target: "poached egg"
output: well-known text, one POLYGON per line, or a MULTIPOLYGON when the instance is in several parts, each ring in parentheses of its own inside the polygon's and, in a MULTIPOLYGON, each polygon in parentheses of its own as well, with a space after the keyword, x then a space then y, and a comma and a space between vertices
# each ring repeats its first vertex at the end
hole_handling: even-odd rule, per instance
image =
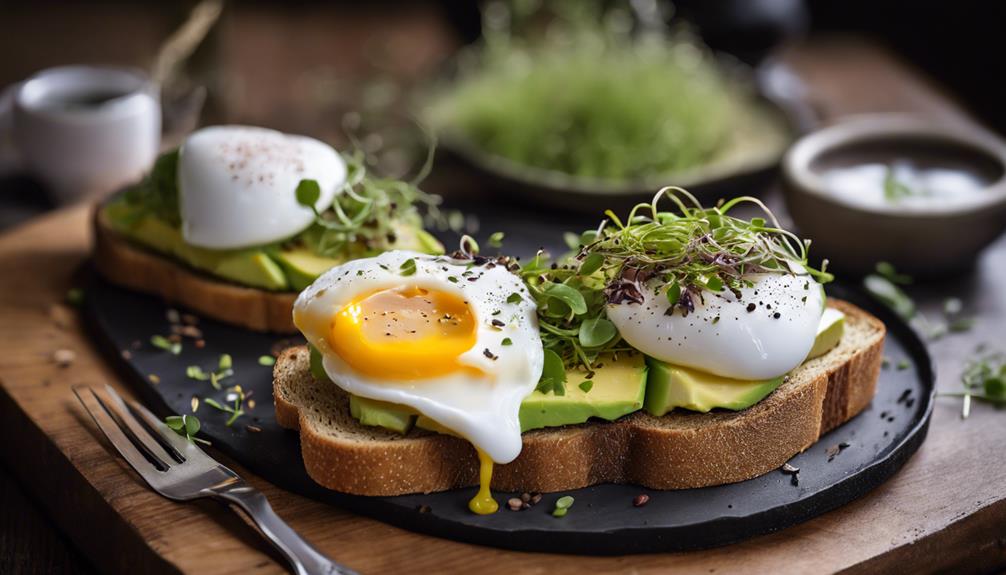
POLYGON ((745 276, 753 285, 739 289, 740 298, 727 289, 717 292, 702 290, 701 298, 694 298, 695 310, 684 316, 679 309, 669 314, 670 303, 661 280, 651 280, 641 289, 643 302, 608 304, 607 314, 627 343, 646 354, 662 361, 733 379, 746 380, 765 380, 785 374, 802 363, 813 346, 824 307, 824 295, 820 285, 807 274, 761 273, 745 276))
POLYGON ((286 134, 265 128, 241 126, 214 126, 197 130, 186 138, 179 151, 178 183, 183 238, 191 245, 213 249, 229 249, 249 247, 279 241, 295 235, 310 226, 315 217, 310 209, 298 203, 295 192, 300 180, 312 179, 318 182, 321 192, 315 207, 320 212, 330 207, 346 179, 346 163, 331 146, 313 138, 286 134))
POLYGON ((353 395, 408 406, 451 432, 470 441, 478 451, 482 463, 480 492, 469 506, 477 513, 495 512, 497 504, 488 494, 492 462, 507 463, 516 458, 522 447, 519 413, 521 401, 535 389, 542 373, 544 354, 539 333, 536 307, 523 281, 503 267, 489 264, 478 266, 443 256, 432 256, 406 251, 390 251, 375 257, 356 260, 331 269, 300 294, 294 305, 294 323, 322 356, 322 364, 331 381, 353 395))

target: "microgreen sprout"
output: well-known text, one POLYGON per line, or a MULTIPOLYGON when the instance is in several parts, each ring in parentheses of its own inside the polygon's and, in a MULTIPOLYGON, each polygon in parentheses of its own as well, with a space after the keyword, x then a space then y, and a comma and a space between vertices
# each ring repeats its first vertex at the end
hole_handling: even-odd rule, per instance
MULTIPOLYGON (((315 224, 295 239, 319 255, 336 258, 350 259, 373 255, 399 246, 401 240, 412 239, 400 237, 403 232, 429 237, 428 243, 437 243, 422 230, 424 220, 420 207, 425 214, 426 223, 443 229, 454 228, 449 214, 442 213, 439 208, 441 197, 422 191, 418 186, 431 170, 436 140, 429 134, 428 156, 417 176, 408 181, 378 176, 367 171, 367 159, 359 143, 355 152, 342 155, 347 163, 347 176, 330 208, 320 212, 315 205, 322 194, 317 180, 302 179, 295 190, 297 202, 315 213, 315 224)), ((462 215, 460 226, 465 223, 462 215)))
POLYGON ((981 400, 1001 406, 1006 404, 1006 354, 999 352, 978 355, 969 360, 961 375, 961 381, 965 391, 950 393, 941 393, 942 396, 963 397, 961 417, 966 419, 970 413, 972 399, 981 400))
POLYGON ((614 325, 604 316, 607 304, 644 301, 643 290, 656 288, 670 303, 669 313, 689 314, 710 293, 728 291, 739 297, 741 289, 754 285, 749 274, 766 273, 805 274, 822 284, 833 279, 825 270, 826 260, 819 270, 810 265, 807 254, 809 243, 780 228, 776 218, 760 200, 744 196, 711 208, 703 208, 696 198, 683 189, 670 187, 659 190, 651 202, 637 205, 623 222, 611 211, 597 229, 579 234, 567 234, 567 242, 575 252, 560 265, 551 265, 549 255, 541 251, 519 270, 538 307, 543 346, 561 362, 546 353, 545 370, 538 388, 542 392, 564 390, 565 372, 560 375, 556 366, 579 367, 590 373, 597 356, 633 351, 618 335, 614 325), (729 215, 740 204, 753 204, 765 211, 766 217, 746 221, 729 215), (671 202, 674 211, 662 211, 658 203, 665 198, 671 202))
POLYGON ((179 355, 182 350, 182 344, 179 342, 173 342, 161 335, 153 335, 150 340, 151 345, 155 347, 169 352, 173 355, 179 355))
POLYGON ((197 442, 209 445, 208 441, 195 437, 201 426, 199 419, 194 415, 186 414, 178 416, 169 416, 165 418, 165 424, 171 429, 191 442, 197 442))
POLYGON ((228 393, 226 397, 228 404, 223 404, 213 398, 208 397, 203 399, 203 403, 220 411, 230 414, 230 416, 226 422, 226 426, 231 426, 237 419, 245 413, 242 408, 246 395, 239 384, 228 389, 228 393))
POLYGON ((573 504, 575 500, 572 496, 562 496, 555 502, 555 508, 551 514, 555 517, 562 517, 566 515, 573 504))

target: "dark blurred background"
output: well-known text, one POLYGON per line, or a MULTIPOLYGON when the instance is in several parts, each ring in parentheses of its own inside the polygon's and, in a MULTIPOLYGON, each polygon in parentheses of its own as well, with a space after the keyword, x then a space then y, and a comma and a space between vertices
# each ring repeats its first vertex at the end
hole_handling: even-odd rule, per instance
MULTIPOLYGON (((286 1, 225 2, 222 15, 190 59, 186 59, 163 93, 165 145, 176 144, 180 135, 197 123, 247 123, 316 136, 338 144, 344 140, 342 117, 365 102, 392 101, 411 88, 424 85, 443 70, 445 61, 461 47, 480 35, 480 3, 473 0, 286 1)), ((855 85, 869 83, 887 68, 863 66, 864 57, 846 58, 860 44, 903 62, 933 88, 928 94, 890 93, 890 104, 875 90, 859 108, 879 112, 902 109, 906 100, 931 98, 932 92, 947 96, 980 121, 1000 133, 1006 133, 1006 83, 1000 81, 1004 3, 971 1, 763 0, 679 0, 673 3, 672 18, 691 22, 709 46, 755 66, 810 38, 827 47, 831 38, 855 38, 857 42, 815 52, 812 58, 794 57, 809 63, 801 73, 812 76, 827 64, 833 68, 813 83, 826 98, 807 93, 804 103, 824 116, 834 116, 828 102, 838 92, 846 103, 861 98, 855 85), (857 67, 832 87, 830 77, 840 67, 857 67)), ((0 90, 50 66, 75 63, 119 64, 151 69, 165 40, 185 21, 196 2, 150 2, 98 1, 85 3, 46 1, 0 3, 0 90)), ((33 179, 8 175, 0 177, 0 229, 53 206, 33 179)), ((635 0, 631 3, 644 10, 653 2, 635 0)))
MULTIPOLYGON (((365 1, 291 1, 247 1, 227 3, 223 17, 193 63, 209 85, 214 106, 206 109, 206 121, 236 121, 268 124, 281 129, 311 131, 319 129, 313 108, 319 98, 351 98, 356 87, 353 80, 381 72, 409 82, 430 72, 458 46, 476 39, 479 33, 478 3, 471 0, 365 1)), ((984 122, 1001 133, 1006 131, 1006 83, 1001 81, 1003 48, 1002 29, 1006 8, 1002 2, 909 0, 678 0, 676 13, 696 23, 707 44, 752 62, 786 39, 808 35, 858 34, 880 42, 930 76, 984 122)), ((69 63, 115 63, 149 67, 162 41, 184 20, 193 2, 66 2, 44 1, 0 3, 0 86, 6 86, 46 67, 69 63)))

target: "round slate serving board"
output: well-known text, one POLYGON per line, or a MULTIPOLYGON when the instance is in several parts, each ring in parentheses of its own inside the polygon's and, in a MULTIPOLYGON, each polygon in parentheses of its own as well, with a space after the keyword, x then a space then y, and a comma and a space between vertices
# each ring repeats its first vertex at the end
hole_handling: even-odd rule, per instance
MULTIPOLYGON (((199 350, 189 340, 178 357, 149 345, 152 334, 168 334, 167 306, 159 299, 114 287, 92 274, 85 296, 86 318, 99 343, 148 406, 161 414, 189 413, 192 395, 223 397, 207 383, 186 378, 186 366, 197 365, 212 371, 222 353, 232 354, 235 374, 226 384, 240 383, 257 405, 228 428, 225 415, 203 404, 199 409, 203 435, 218 449, 262 477, 288 490, 411 530, 462 541, 520 550, 586 554, 617 554, 695 549, 731 543, 803 522, 860 497, 894 474, 916 450, 926 435, 934 397, 934 369, 924 345, 903 321, 856 290, 834 284, 828 286, 829 295, 853 302, 878 316, 889 327, 884 353, 891 365, 881 371, 876 398, 865 411, 790 461, 800 469, 797 482, 780 470, 742 483, 698 489, 661 492, 630 485, 600 485, 564 493, 546 494, 540 504, 523 512, 502 511, 490 516, 476 516, 466 509, 474 488, 434 494, 391 497, 363 497, 336 493, 320 487, 307 476, 302 463, 297 432, 281 429, 275 421, 271 389, 271 368, 258 364, 258 357, 269 354, 277 344, 301 343, 302 339, 254 333, 203 319, 200 324, 207 345, 199 350), (560 519, 550 516, 556 498, 568 494, 576 498, 568 515, 560 519), (647 506, 635 508, 632 499, 644 492, 651 496, 647 506)), ((555 229, 585 229, 575 220, 536 225, 501 208, 483 220, 483 231, 505 230, 508 252, 530 254, 541 244, 558 252, 555 229)), ((501 504, 514 494, 494 492, 501 504)))

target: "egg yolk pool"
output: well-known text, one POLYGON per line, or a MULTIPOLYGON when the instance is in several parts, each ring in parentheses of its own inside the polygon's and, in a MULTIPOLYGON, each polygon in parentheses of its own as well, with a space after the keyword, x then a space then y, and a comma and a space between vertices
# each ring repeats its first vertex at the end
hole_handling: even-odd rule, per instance
POLYGON ((331 347, 346 363, 359 373, 383 379, 419 379, 473 370, 470 366, 460 365, 457 358, 475 345, 477 332, 476 320, 468 303, 455 294, 425 289, 415 286, 404 286, 370 293, 349 303, 334 316, 331 328, 331 347))

